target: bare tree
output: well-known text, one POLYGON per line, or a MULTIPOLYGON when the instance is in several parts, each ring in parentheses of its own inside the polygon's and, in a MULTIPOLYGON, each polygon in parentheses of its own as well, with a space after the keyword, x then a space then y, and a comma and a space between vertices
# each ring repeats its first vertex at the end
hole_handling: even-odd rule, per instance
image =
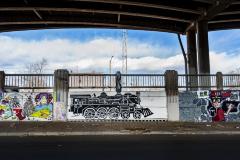
POLYGON ((48 63, 46 59, 44 58, 41 59, 41 60, 34 63, 28 64, 26 65, 26 69, 28 74, 40 74, 44 73, 45 70, 47 65, 48 65, 48 63))
POLYGON ((240 74, 240 67, 238 68, 237 68, 229 72, 229 74, 240 74))
MULTIPOLYGON (((40 59, 42 60, 29 64, 28 63, 25 67, 26 69, 26 73, 29 74, 41 74, 45 73, 46 67, 48 64, 47 60, 44 58, 40 59)), ((24 86, 27 87, 41 87, 46 86, 44 85, 48 82, 47 81, 44 77, 40 76, 30 75, 32 76, 28 76, 24 77, 24 82, 25 82, 24 86)), ((34 92, 34 90, 31 91, 34 92)))
MULTIPOLYGON (((227 77, 227 81, 229 82, 229 85, 235 86, 239 86, 240 84, 240 80, 239 76, 234 75, 236 74, 240 74, 240 67, 238 68, 237 68, 227 73, 230 74, 234 74, 231 76, 227 77)), ((240 89, 237 87, 232 87, 232 89, 240 89)))

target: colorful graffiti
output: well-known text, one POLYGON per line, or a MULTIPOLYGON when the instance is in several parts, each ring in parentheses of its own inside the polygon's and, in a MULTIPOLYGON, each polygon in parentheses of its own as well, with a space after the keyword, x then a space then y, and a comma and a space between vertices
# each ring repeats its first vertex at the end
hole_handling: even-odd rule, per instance
POLYGON ((68 120, 66 119, 67 117, 66 113, 67 113, 66 107, 64 103, 62 102, 55 102, 54 104, 53 119, 56 121, 64 121, 68 120))
POLYGON ((179 102, 180 116, 180 120, 183 121, 192 121, 209 122, 230 121, 240 121, 240 113, 239 109, 240 103, 240 91, 227 90, 225 91, 211 90, 213 91, 206 91, 188 92, 184 92, 180 93, 179 102))
POLYGON ((29 94, 19 93, 6 93, 2 98, 0 104, 0 120, 52 120, 53 103, 53 99, 52 94, 48 93, 33 93, 29 94))

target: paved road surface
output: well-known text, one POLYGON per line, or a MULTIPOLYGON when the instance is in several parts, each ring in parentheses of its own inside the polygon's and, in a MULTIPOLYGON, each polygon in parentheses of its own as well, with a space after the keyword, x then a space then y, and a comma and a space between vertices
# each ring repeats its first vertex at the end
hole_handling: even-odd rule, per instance
POLYGON ((129 135, 113 136, 107 135, 109 136, 84 136, 36 137, 0 137, 0 160, 18 159, 24 160, 28 159, 35 160, 58 160, 62 159, 67 160, 75 160, 79 159, 83 160, 88 159, 93 160, 105 160, 109 159, 118 160, 147 160, 178 159, 176 160, 185 159, 189 159, 194 160, 199 159, 204 160, 209 159, 214 160, 221 159, 230 160, 234 158, 238 160, 240 156, 240 135, 213 135, 209 136, 205 135, 129 135))

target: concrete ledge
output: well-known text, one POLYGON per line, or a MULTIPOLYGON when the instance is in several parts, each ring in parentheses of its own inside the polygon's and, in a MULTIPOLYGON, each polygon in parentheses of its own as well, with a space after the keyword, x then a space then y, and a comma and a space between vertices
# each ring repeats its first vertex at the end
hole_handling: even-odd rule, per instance
POLYGON ((240 135, 240 123, 191 123, 169 122, 154 121, 150 122, 137 121, 129 122, 124 121, 120 122, 0 122, 0 136, 61 136, 92 135, 134 135, 139 134, 148 135, 152 134, 159 135, 170 135, 168 134, 176 135, 180 135, 184 134, 191 135, 198 134, 202 135, 213 134, 219 134, 240 135))
POLYGON ((130 131, 121 132, 115 132, 117 131, 112 132, 108 131, 110 132, 15 132, 13 133, 9 132, 3 133, 5 132, 0 133, 0 137, 18 137, 35 136, 39 137, 40 136, 80 136, 95 136, 120 135, 164 135, 176 135, 174 136, 181 135, 190 135, 188 136, 197 135, 240 135, 240 131, 203 131, 185 132, 187 131, 181 132, 160 131, 142 132, 137 132, 139 131, 134 132, 130 131))

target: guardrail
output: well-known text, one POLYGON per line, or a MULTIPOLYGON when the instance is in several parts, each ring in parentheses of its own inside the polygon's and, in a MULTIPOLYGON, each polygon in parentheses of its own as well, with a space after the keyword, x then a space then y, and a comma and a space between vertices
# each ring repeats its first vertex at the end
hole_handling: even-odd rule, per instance
POLYGON ((50 89, 54 87, 54 75, 52 74, 5 74, 5 84, 4 88, 7 89, 13 89, 11 88, 18 89, 50 89))
POLYGON ((164 88, 165 86, 165 79, 164 74, 122 74, 122 87, 125 88, 164 88))
MULTIPOLYGON (((69 88, 115 88, 116 83, 116 79, 115 74, 70 74, 69 77, 69 88)), ((165 87, 164 76, 163 74, 123 74, 121 75, 122 83, 122 87, 125 88, 163 88, 165 87)))
POLYGON ((115 88, 115 83, 116 85, 115 79, 115 75, 113 74, 69 74, 69 88, 75 89, 80 88, 84 89, 87 88, 115 88))
POLYGON ((232 88, 236 87, 240 87, 240 74, 231 74, 227 75, 223 75, 223 87, 228 87, 232 88))
MULTIPOLYGON (((217 89, 221 87, 224 88, 240 88, 240 74, 226 74, 222 75, 212 74, 208 75, 204 74, 192 75, 178 74, 177 77, 178 84, 178 88, 182 89, 191 88, 206 88, 217 89)), ((4 88, 6 89, 10 88, 19 89, 50 89, 54 88, 54 74, 4 74, 4 88)), ((87 89, 98 88, 102 89, 107 88, 115 88, 116 83, 116 79, 115 74, 69 74, 69 89, 87 89)), ((122 87, 125 88, 150 88, 148 89, 155 88, 165 88, 165 74, 121 74, 122 83, 122 87)))
POLYGON ((216 88, 217 86, 217 78, 216 74, 212 74, 208 75, 204 74, 193 75, 187 74, 189 75, 183 74, 178 74, 178 88, 209 88, 216 88))

